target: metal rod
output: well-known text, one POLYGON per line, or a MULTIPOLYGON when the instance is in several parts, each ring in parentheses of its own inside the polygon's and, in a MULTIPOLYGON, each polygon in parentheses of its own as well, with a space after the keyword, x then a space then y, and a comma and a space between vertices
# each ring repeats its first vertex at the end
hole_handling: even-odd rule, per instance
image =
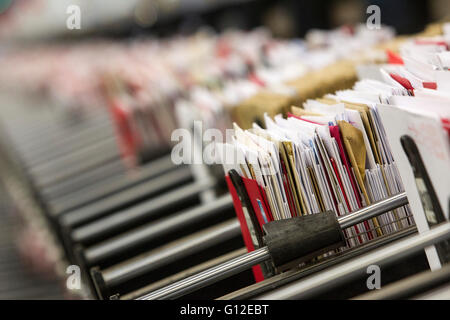
POLYGON ((58 199, 67 194, 76 192, 82 190, 88 186, 90 187, 103 185, 103 180, 125 174, 126 168, 122 159, 117 159, 106 164, 78 175, 71 178, 52 185, 48 187, 40 188, 40 194, 49 201, 58 199))
POLYGON ((144 243, 148 243, 163 236, 174 233, 179 230, 195 224, 209 217, 216 216, 223 213, 224 210, 232 210, 233 206, 231 195, 227 194, 207 204, 183 211, 177 214, 162 218, 159 220, 152 222, 119 236, 114 238, 87 248, 84 252, 85 259, 88 264, 94 264, 105 259, 119 254, 136 247, 144 243))
MULTIPOLYGON (((20 123, 16 124, 12 127, 8 125, 8 129, 12 134, 16 143, 27 147, 34 147, 39 150, 39 146, 45 145, 49 139, 56 139, 62 135, 64 139, 74 140, 77 138, 77 134, 93 128, 102 127, 106 125, 112 129, 111 119, 105 114, 100 117, 89 115, 77 123, 69 124, 58 119, 51 119, 49 123, 45 124, 43 130, 40 128, 30 128, 30 132, 25 135, 21 132, 19 132, 14 128, 22 126, 20 123), (43 138, 45 142, 43 144, 42 140, 43 138)), ((41 119, 37 121, 43 121, 41 119)))
MULTIPOLYGON (((209 186, 208 185, 195 183, 191 183, 184 186, 131 207, 98 219, 74 229, 71 235, 72 239, 77 242, 85 243, 102 236, 113 232, 116 230, 124 230, 128 225, 133 224, 137 221, 148 219, 158 214, 162 210, 174 207, 199 195, 197 194, 209 186)), ((67 220, 63 223, 74 223, 74 220, 69 221, 67 220)))
POLYGON ((62 156, 66 154, 73 153, 85 148, 89 145, 96 144, 109 139, 113 136, 113 131, 107 126, 107 128, 103 125, 81 130, 83 131, 71 132, 70 136, 66 138, 63 134, 69 134, 62 131, 58 134, 55 134, 55 139, 49 140, 43 140, 45 144, 44 144, 37 149, 33 148, 34 149, 21 145, 17 145, 16 148, 22 155, 27 164, 28 167, 33 167, 38 165, 46 160, 62 156))
MULTIPOLYGON (((185 294, 196 290, 220 280, 238 273, 263 261, 271 259, 267 246, 259 249, 259 254, 252 256, 253 251, 240 257, 242 261, 237 258, 222 264, 216 267, 187 278, 155 291, 144 296, 138 299, 150 300, 153 299, 171 299, 179 297, 185 294), (245 267, 236 263, 236 261, 241 261, 245 263, 245 267)), ((356 211, 347 215, 337 218, 340 225, 346 228, 354 225, 383 213, 394 209, 407 203, 406 193, 402 193, 371 205, 369 211, 364 208, 356 211), (391 202, 388 199, 394 198, 395 201, 391 202)))
POLYGON ((128 300, 135 299, 155 290, 161 288, 170 284, 174 282, 185 278, 191 275, 194 275, 200 272, 220 264, 229 260, 243 255, 247 253, 247 247, 242 247, 207 261, 203 262, 180 272, 144 286, 138 289, 120 296, 120 300, 128 300))
POLYGON ((450 264, 446 264, 441 269, 433 271, 428 270, 398 281, 383 287, 379 290, 373 290, 353 298, 351 300, 390 300, 407 299, 431 290, 445 283, 450 282, 450 264))
POLYGON ((162 288, 154 291, 138 298, 135 300, 174 299, 190 292, 226 278, 243 271, 257 264, 270 259, 270 255, 267 247, 263 247, 235 258, 211 268, 162 288))
MULTIPOLYGON (((17 121, 7 121, 8 128, 15 133, 18 138, 24 141, 31 139, 40 140, 35 135, 36 131, 44 135, 52 135, 54 131, 62 128, 66 128, 71 125, 76 126, 90 125, 107 120, 111 121, 107 111, 95 108, 92 109, 82 115, 82 119, 78 122, 70 124, 64 121, 64 117, 68 114, 64 111, 56 115, 53 111, 46 113, 45 108, 37 108, 39 111, 39 115, 35 114, 32 116, 39 116, 39 119, 29 117, 28 110, 25 112, 20 112, 20 118, 17 117, 19 114, 16 115, 17 121), (96 109, 94 113, 94 109, 96 109)), ((35 100, 31 103, 35 108, 35 100)))
POLYGON ((210 180, 202 183, 191 183, 152 199, 122 211, 117 212, 99 219, 73 230, 71 234, 73 240, 81 243, 85 243, 112 233, 119 230, 124 230, 131 225, 135 225, 139 222, 150 219, 166 208, 172 208, 197 197, 200 192, 213 186, 215 182, 210 180))
POLYGON ((66 149, 66 146, 74 145, 80 147, 84 145, 80 142, 92 142, 109 137, 113 136, 113 130, 110 123, 90 123, 89 125, 84 127, 79 125, 71 127, 62 127, 57 129, 50 135, 45 135, 38 131, 34 132, 33 135, 34 139, 19 141, 14 132, 9 131, 17 151, 19 151, 26 156, 36 155, 36 157, 44 156, 46 151, 50 153, 59 152, 59 148, 66 149))
POLYGON ((410 235, 417 233, 417 229, 415 226, 411 226, 400 230, 400 231, 379 237, 362 245, 356 247, 351 250, 347 250, 339 255, 325 259, 321 262, 315 263, 300 269, 293 269, 273 276, 261 282, 256 283, 227 294, 216 299, 223 300, 247 300, 263 293, 283 286, 296 280, 302 279, 317 272, 320 272, 331 267, 350 260, 371 251, 404 238, 410 235))
POLYGON ((30 173, 37 176, 45 176, 52 172, 63 171, 70 166, 75 166, 73 167, 81 166, 95 154, 100 153, 101 154, 96 157, 102 159, 107 153, 108 157, 111 153, 119 154, 115 137, 111 137, 104 141, 99 144, 93 144, 69 154, 63 155, 62 157, 58 157, 53 160, 42 163, 31 168, 29 170, 30 173))
POLYGON ((382 214, 394 209, 402 206, 408 204, 408 199, 406 193, 407 192, 403 192, 372 204, 368 206, 351 213, 345 215, 338 218, 339 223, 342 229, 345 229, 352 226, 365 221, 371 218, 376 217, 382 214))
POLYGON ((262 295, 255 299, 307 299, 355 278, 366 273, 367 266, 372 265, 377 265, 380 267, 386 266, 417 252, 431 245, 450 238, 450 222, 446 222, 426 232, 412 236, 374 252, 370 253, 348 262, 329 269, 325 272, 294 282, 279 289, 273 292, 262 295))
POLYGON ((27 168, 31 169, 51 166, 73 159, 83 158, 86 154, 95 152, 95 150, 105 145, 115 146, 117 149, 117 141, 115 137, 110 134, 94 140, 95 137, 91 137, 90 140, 83 140, 77 144, 71 143, 67 143, 61 146, 55 145, 40 154, 27 154, 23 153, 27 168), (84 145, 80 143, 84 141, 84 145))
POLYGON ((75 156, 84 152, 92 151, 94 145, 98 146, 109 143, 112 141, 113 134, 106 132, 103 134, 89 137, 89 139, 85 138, 82 140, 74 142, 69 142, 65 143, 61 140, 57 140, 58 143, 47 142, 50 145, 37 151, 21 150, 15 144, 14 146, 24 163, 25 168, 28 170, 37 170, 34 168, 45 167, 52 163, 52 164, 56 164, 65 160, 68 161, 71 156, 75 156))
POLYGON ((118 193, 105 197, 98 201, 76 209, 64 213, 61 218, 61 223, 66 226, 73 227, 85 223, 102 216, 106 212, 110 212, 110 211, 123 206, 142 197, 151 197, 151 196, 159 193, 162 188, 166 188, 191 180, 191 174, 189 168, 183 167, 179 167, 172 171, 164 174, 156 178, 141 183, 133 188, 124 190, 118 193))
POLYGON ((111 146, 105 149, 101 148, 96 152, 91 154, 85 159, 79 159, 79 162, 74 162, 61 164, 56 167, 45 168, 45 172, 29 172, 35 179, 36 183, 42 187, 47 187, 83 173, 92 170, 116 160, 120 159, 120 155, 116 147, 111 146))
POLYGON ((177 240, 166 245, 104 270, 102 273, 106 286, 114 286, 153 270, 160 268, 180 259, 191 255, 224 242, 240 236, 240 225, 237 218, 231 219, 177 240))
POLYGON ((75 193, 68 194, 50 203, 49 207, 52 212, 56 214, 62 213, 92 202, 117 193, 123 190, 129 189, 146 181, 161 175, 176 167, 170 159, 170 155, 152 162, 132 173, 128 172, 118 176, 114 176, 108 179, 104 179, 101 185, 96 184, 92 186, 87 186, 75 193))
POLYGON ((431 290, 430 291, 416 296, 411 299, 416 300, 450 300, 450 284, 447 284, 443 285, 438 288, 431 290))

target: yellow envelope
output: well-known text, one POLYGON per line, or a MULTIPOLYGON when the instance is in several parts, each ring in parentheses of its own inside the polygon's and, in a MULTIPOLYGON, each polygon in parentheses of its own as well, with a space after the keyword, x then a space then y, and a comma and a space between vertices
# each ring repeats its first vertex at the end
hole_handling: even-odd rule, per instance
MULTIPOLYGON (((364 144, 363 135, 361 131, 345 121, 338 121, 338 124, 346 151, 352 166, 354 170, 357 182, 364 197, 367 205, 371 203, 366 189, 364 184, 365 174, 366 149, 364 144)), ((383 233, 378 222, 377 218, 373 218, 372 220, 377 231, 377 234, 381 236, 383 233)))

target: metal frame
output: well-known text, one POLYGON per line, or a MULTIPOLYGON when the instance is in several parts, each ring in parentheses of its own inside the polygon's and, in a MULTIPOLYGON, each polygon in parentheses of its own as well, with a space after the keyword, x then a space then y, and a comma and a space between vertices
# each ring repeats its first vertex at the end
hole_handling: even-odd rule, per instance
POLYGON ((90 265, 96 264, 105 259, 119 255, 125 251, 135 248, 145 243, 148 243, 161 237, 174 233, 183 228, 188 227, 206 219, 217 215, 228 209, 232 211, 233 207, 232 198, 227 194, 209 203, 191 208, 147 224, 131 231, 86 248, 83 253, 85 262, 90 265))
POLYGON ((325 272, 294 282, 272 292, 256 297, 256 299, 307 299, 336 286, 366 273, 367 266, 377 264, 380 268, 394 263, 406 257, 423 249, 428 246, 450 238, 450 222, 445 222, 426 232, 412 236, 371 253, 329 269, 325 272))
POLYGON ((103 198, 98 201, 67 212, 61 215, 60 220, 63 226, 74 228, 75 227, 89 222, 102 217, 105 213, 113 211, 116 208, 122 207, 129 203, 145 197, 150 197, 155 194, 158 194, 162 188, 169 188, 192 179, 189 168, 183 167, 179 167, 173 170, 137 185, 134 188, 126 189, 122 191, 103 198))
POLYGON ((178 281, 219 264, 222 263, 246 253, 247 249, 243 246, 242 248, 234 250, 218 257, 199 264, 193 267, 183 270, 183 271, 165 278, 152 283, 136 290, 122 295, 117 296, 122 300, 129 300, 134 299, 147 293, 168 285, 173 282, 178 281))
POLYGON ((124 173, 121 175, 116 175, 102 179, 101 184, 88 185, 83 189, 67 194, 49 202, 49 208, 52 213, 57 215, 76 208, 99 200, 103 198, 130 188, 136 188, 139 184, 156 177, 176 168, 176 167, 170 160, 170 156, 165 156, 142 167, 133 172, 124 173))
POLYGON ((234 218, 215 225, 174 241, 156 249, 101 271, 105 283, 108 287, 115 286, 145 273, 155 270, 175 261, 232 239, 240 236, 240 227, 238 219, 234 218))
POLYGON ((376 250, 389 244, 397 241, 406 237, 417 233, 417 227, 411 226, 394 233, 382 236, 371 241, 369 241, 357 247, 349 249, 317 261, 311 262, 298 268, 291 269, 261 281, 242 288, 217 298, 223 300, 248 300, 265 293, 276 289, 297 280, 302 279, 313 274, 324 271, 331 267, 360 256, 373 250, 376 250))
MULTIPOLYGON (((176 298, 231 276, 247 269, 264 261, 270 260, 270 254, 267 247, 263 247, 232 260, 167 286, 138 298, 138 300, 169 299, 176 298)), ((407 197, 405 193, 401 193, 392 197, 373 204, 365 208, 356 211, 347 215, 337 218, 341 228, 347 228, 354 225, 404 205, 407 204, 407 197)))
MULTIPOLYGON (((152 218, 158 216, 161 211, 175 207, 187 201, 198 198, 200 192, 209 189, 215 185, 215 181, 211 180, 200 183, 195 182, 170 191, 160 196, 154 198, 149 201, 141 203, 121 211, 109 215, 74 229, 71 233, 71 238, 76 242, 85 243, 119 230, 124 230, 128 227, 152 218)), ((62 225, 67 225, 75 222, 66 220, 62 220, 62 225)), ((154 184, 156 190, 158 190, 159 185, 154 184)), ((81 216, 74 216, 78 220, 81 216)), ((178 184, 178 177, 174 177, 177 181, 178 184)), ((98 211, 92 211, 93 214, 98 211)))
POLYGON ((433 271, 428 270, 407 278, 388 285, 378 290, 374 290, 356 297, 351 300, 383 300, 406 299, 422 294, 425 292, 430 291, 446 283, 450 283, 450 264, 446 264, 441 269, 433 271))
MULTIPOLYGON (((204 167, 176 167, 165 157, 155 161, 142 168, 136 176, 129 176, 121 163, 109 117, 103 112, 91 112, 86 121, 67 127, 54 120, 50 114, 42 124, 29 126, 26 131, 8 127, 15 154, 19 157, 34 189, 38 188, 42 203, 49 212, 57 227, 69 232, 65 240, 71 245, 75 243, 92 245, 86 248, 80 246, 78 251, 87 267, 167 235, 174 234, 183 227, 217 215, 222 210, 232 209, 232 200, 228 194, 216 199, 214 189, 217 182, 204 167), (199 197, 202 204, 161 218, 159 214, 199 197), (101 243, 95 242, 105 238, 109 238, 101 243), (136 228, 142 222, 147 223, 136 228), (152 198, 144 201, 147 196, 152 198)), ((96 286, 113 287, 201 251, 240 236, 240 227, 237 219, 231 219, 180 238, 162 246, 102 270, 97 268, 93 274, 96 286)), ((358 258, 290 283, 270 292, 266 292, 256 298, 310 298, 333 285, 345 282, 361 273, 369 263, 388 265, 440 240, 450 237, 449 223, 445 223, 425 233, 413 236, 358 258)), ((225 262, 218 258, 187 270, 142 288, 146 290, 158 289, 137 298, 142 300, 179 297, 249 268, 270 258, 269 250, 264 247, 225 262), (182 275, 190 277, 182 279, 182 275)), ((406 194, 402 193, 337 219, 343 229, 377 216, 407 203, 406 194)), ((401 284, 402 289, 410 288, 413 280, 429 284, 428 279, 443 279, 437 273, 410 279, 409 285, 401 284)), ((392 297, 399 292, 392 290, 382 294, 392 297)))

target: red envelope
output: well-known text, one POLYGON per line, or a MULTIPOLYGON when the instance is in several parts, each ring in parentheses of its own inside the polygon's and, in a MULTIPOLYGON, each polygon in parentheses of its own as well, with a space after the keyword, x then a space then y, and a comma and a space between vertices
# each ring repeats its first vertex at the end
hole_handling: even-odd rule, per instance
MULTIPOLYGON (((242 204, 230 178, 227 174, 225 177, 227 185, 231 194, 236 214, 238 219, 240 223, 243 239, 247 249, 249 253, 250 252, 255 250, 248 227, 246 221, 242 207, 242 204)), ((256 282, 264 281, 264 278, 260 264, 252 267, 253 274, 256 282)))
MULTIPOLYGON (((137 151, 138 147, 138 143, 135 137, 132 126, 129 120, 131 116, 130 112, 116 99, 110 101, 110 107, 109 109, 115 125, 119 148, 124 159, 128 160, 131 159, 134 165, 136 159, 137 151)), ((127 165, 130 162, 126 161, 127 165)))

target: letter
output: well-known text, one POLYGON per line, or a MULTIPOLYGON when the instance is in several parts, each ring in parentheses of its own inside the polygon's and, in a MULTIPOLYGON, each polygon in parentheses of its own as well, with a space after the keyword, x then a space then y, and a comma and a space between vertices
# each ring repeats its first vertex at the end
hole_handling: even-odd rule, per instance
POLYGON ((232 308, 232 306, 230 305, 226 305, 224 309, 225 313, 225 314, 229 315, 233 313, 232 308))
POLYGON ((203 151, 203 160, 207 165, 211 165, 216 163, 218 159, 216 152, 216 148, 215 147, 216 143, 220 143, 223 142, 223 138, 222 133, 219 129, 213 128, 211 129, 207 129, 204 134, 203 139, 205 143, 205 147, 203 151))
POLYGON ((260 315, 261 313, 261 306, 259 305, 255 305, 254 308, 254 314, 256 315, 260 315))
POLYGON ((381 29, 381 10, 379 6, 377 5, 371 5, 367 7, 366 13, 368 14, 372 14, 372 15, 368 17, 366 24, 367 28, 370 30, 381 29))
POLYGON ((196 315, 197 313, 196 307, 192 306, 189 307, 190 310, 188 314, 191 314, 196 315))
POLYGON ((192 143, 191 134, 189 130, 182 128, 178 128, 180 129, 175 129, 172 133, 171 137, 171 141, 177 141, 178 143, 172 148, 171 157, 173 163, 177 165, 183 164, 192 164, 192 143), (183 140, 180 142, 180 138, 183 140))
POLYGON ((196 164, 202 164, 202 158, 203 154, 202 153, 203 143, 202 139, 203 135, 203 122, 198 120, 194 120, 194 126, 193 130, 194 134, 194 142, 193 149, 194 147, 193 154, 193 163, 196 164))
POLYGON ((81 29, 81 11, 79 6, 75 5, 69 5, 66 10, 66 14, 70 14, 66 21, 66 27, 70 30, 79 29, 77 30, 81 29))
POLYGON ((209 319, 212 315, 214 311, 214 307, 207 307, 208 311, 208 317, 209 319))
POLYGON ((74 289, 78 290, 81 289, 81 276, 80 267, 76 265, 69 265, 66 270, 66 274, 70 274, 71 275, 67 278, 66 285, 69 290, 74 290, 74 289))
POLYGON ((226 129, 225 132, 225 142, 228 143, 232 143, 233 139, 232 138, 234 135, 234 129, 226 129))
POLYGON ((270 305, 262 305, 263 309, 264 309, 263 314, 267 314, 267 307, 270 305))
POLYGON ((185 315, 186 315, 186 307, 181 307, 181 309, 180 314, 185 315))
POLYGON ((367 267, 367 274, 371 274, 373 271, 373 275, 369 276, 366 282, 367 286, 368 289, 371 290, 376 289, 380 289, 381 287, 381 274, 380 267, 377 265, 371 265, 367 267))
POLYGON ((207 315, 208 315, 209 318, 210 316, 210 308, 208 307, 203 307, 201 306, 196 308, 198 308, 198 314, 207 315))
POLYGON ((246 306, 247 310, 246 314, 250 315, 254 315, 255 305, 248 305, 246 306))

